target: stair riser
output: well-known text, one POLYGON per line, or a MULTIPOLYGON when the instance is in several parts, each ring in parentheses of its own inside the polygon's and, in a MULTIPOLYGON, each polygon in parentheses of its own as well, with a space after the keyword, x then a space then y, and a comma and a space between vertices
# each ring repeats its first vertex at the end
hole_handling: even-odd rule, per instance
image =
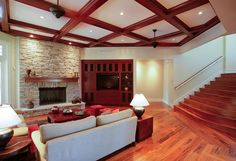
POLYGON ((228 119, 213 115, 205 113, 204 111, 197 110, 191 107, 184 104, 180 103, 180 106, 184 108, 186 110, 190 112, 195 115, 199 116, 200 117, 207 122, 208 121, 216 123, 220 125, 221 126, 230 128, 234 128, 236 131, 236 120, 232 120, 228 119))
POLYGON ((203 88, 205 89, 200 89, 200 93, 202 90, 203 92, 216 94, 229 97, 236 97, 236 93, 234 92, 229 91, 217 90, 213 89, 209 89, 203 88))
POLYGON ((222 76, 220 77, 225 77, 229 78, 232 77, 236 77, 236 74, 234 73, 225 73, 220 75, 222 76))
POLYGON ((209 82, 212 84, 216 84, 230 86, 236 86, 236 82, 232 82, 222 81, 213 81, 209 82))
POLYGON ((236 86, 230 86, 216 85, 205 85, 205 88, 208 89, 212 89, 225 90, 232 91, 230 90, 235 91, 236 91, 236 86))
POLYGON ((236 77, 222 77, 218 78, 215 78, 216 81, 223 81, 236 82, 236 77))
MULTIPOLYGON (((214 100, 216 99, 211 99, 202 97, 194 96, 190 96, 190 99, 192 99, 201 103, 203 103, 217 107, 221 109, 225 109, 223 108, 229 106, 234 106, 234 105, 227 102, 220 101, 214 100)), ((235 104, 235 108, 236 110, 236 106, 235 104)))
POLYGON ((191 108, 193 108, 203 112, 206 113, 217 116, 218 117, 227 118, 231 120, 235 120, 236 122, 236 108, 234 111, 230 111, 230 113, 226 112, 226 110, 218 107, 207 105, 209 104, 203 104, 193 100, 189 99, 184 102, 184 103, 191 106, 191 108))
POLYGON ((205 120, 200 119, 189 114, 184 111, 183 111, 177 107, 175 107, 174 110, 176 112, 178 112, 182 114, 190 119, 191 119, 202 122, 205 125, 215 129, 216 130, 218 130, 223 133, 228 135, 233 138, 236 139, 236 130, 234 129, 229 128, 227 127, 223 127, 209 122, 203 121, 205 120))
POLYGON ((214 95, 209 93, 201 92, 202 93, 199 92, 195 92, 195 95, 201 97, 215 100, 220 101, 231 103, 232 101, 232 97, 228 97, 224 96, 214 95))

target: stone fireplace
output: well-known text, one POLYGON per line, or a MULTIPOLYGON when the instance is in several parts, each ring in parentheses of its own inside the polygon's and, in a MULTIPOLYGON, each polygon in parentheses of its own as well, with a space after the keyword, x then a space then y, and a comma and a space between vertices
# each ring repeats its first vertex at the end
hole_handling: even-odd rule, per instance
POLYGON ((26 108, 31 100, 34 104, 34 109, 42 105, 64 102, 70 102, 75 97, 80 96, 80 85, 79 81, 42 81, 30 81, 26 81, 27 76, 26 72, 29 68, 31 71, 30 77, 63 78, 70 78, 74 77, 75 73, 79 78, 80 74, 80 48, 68 45, 45 41, 40 41, 32 39, 24 38, 20 38, 19 52, 20 60, 20 104, 21 108, 26 108), (59 95, 64 98, 57 98, 59 95), (42 103, 41 97, 44 101, 42 103), (40 93, 44 91, 44 94, 40 93))

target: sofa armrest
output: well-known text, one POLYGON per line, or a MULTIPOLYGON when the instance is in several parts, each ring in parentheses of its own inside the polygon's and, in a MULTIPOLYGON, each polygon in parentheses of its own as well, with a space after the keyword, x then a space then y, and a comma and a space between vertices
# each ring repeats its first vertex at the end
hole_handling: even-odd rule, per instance
POLYGON ((34 144, 37 150, 39 159, 41 161, 46 161, 45 157, 46 153, 46 145, 41 142, 41 138, 40 131, 38 130, 33 132, 32 131, 31 137, 34 144))

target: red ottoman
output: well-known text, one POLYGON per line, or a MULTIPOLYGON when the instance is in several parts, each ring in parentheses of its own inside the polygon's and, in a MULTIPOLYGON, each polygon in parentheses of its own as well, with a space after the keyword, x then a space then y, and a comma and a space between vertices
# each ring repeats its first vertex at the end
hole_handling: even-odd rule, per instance
POLYGON ((102 108, 104 109, 99 109, 99 115, 104 114, 109 114, 119 112, 119 108, 102 108))
POLYGON ((99 111, 102 109, 106 108, 105 107, 101 105, 92 105, 94 106, 90 106, 90 115, 98 116, 100 113, 99 111))

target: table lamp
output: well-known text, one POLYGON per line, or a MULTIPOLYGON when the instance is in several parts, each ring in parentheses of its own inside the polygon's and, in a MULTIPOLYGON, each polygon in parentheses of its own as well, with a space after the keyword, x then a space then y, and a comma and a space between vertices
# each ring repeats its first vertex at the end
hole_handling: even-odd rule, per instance
POLYGON ((133 109, 135 113, 138 118, 142 118, 141 117, 145 111, 144 107, 149 105, 149 103, 143 94, 135 94, 135 95, 130 104, 132 107, 133 105, 133 109))
POLYGON ((14 126, 22 122, 21 121, 21 120, 16 113, 12 108, 10 105, 0 105, 0 149, 4 149, 5 147, 12 137, 14 132, 13 131, 10 127, 14 126))

